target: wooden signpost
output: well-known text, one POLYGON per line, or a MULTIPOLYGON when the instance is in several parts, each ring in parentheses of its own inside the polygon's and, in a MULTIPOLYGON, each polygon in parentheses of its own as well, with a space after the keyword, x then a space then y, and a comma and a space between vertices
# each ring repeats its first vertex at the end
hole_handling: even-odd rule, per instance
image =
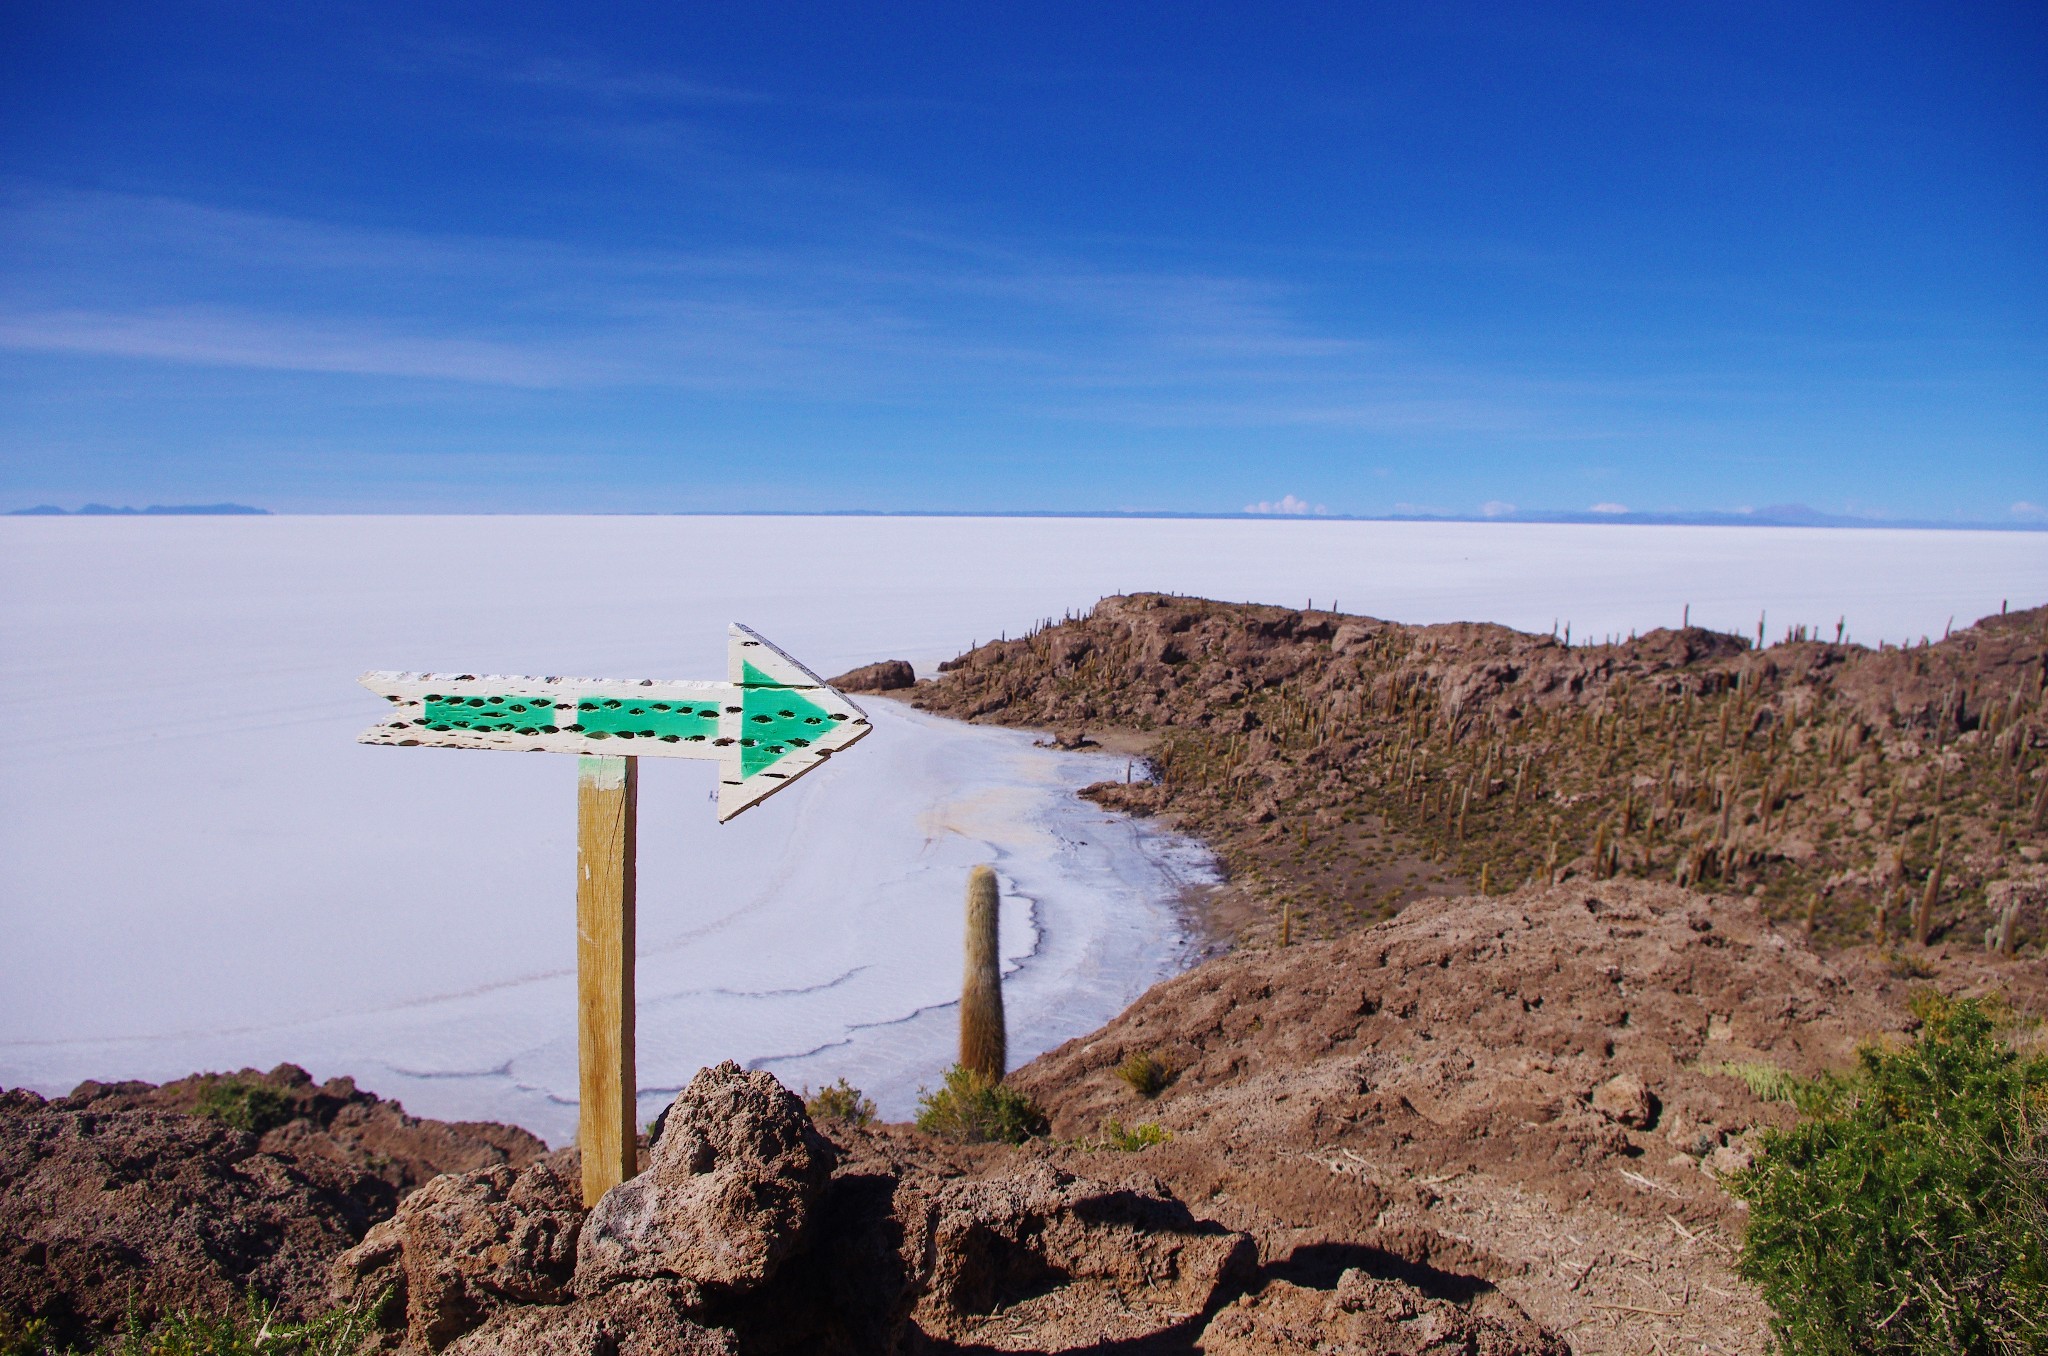
POLYGON ((865 736, 871 729, 863 710, 749 628, 731 625, 727 682, 627 680, 392 672, 367 672, 359 681, 392 704, 384 719, 359 736, 361 743, 566 753, 579 755, 577 899, 579 1031, 579 1138, 586 1205, 637 1171, 634 971, 637 759, 643 756, 711 759, 719 763, 718 819, 729 821, 865 736))

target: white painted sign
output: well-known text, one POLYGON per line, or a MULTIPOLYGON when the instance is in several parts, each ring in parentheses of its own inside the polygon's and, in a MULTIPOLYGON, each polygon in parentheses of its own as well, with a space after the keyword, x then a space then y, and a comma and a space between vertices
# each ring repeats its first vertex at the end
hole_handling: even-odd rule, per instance
POLYGON ((872 729, 862 709, 749 628, 735 623, 730 626, 728 681, 634 680, 395 672, 367 672, 359 681, 392 704, 386 718, 358 737, 363 743, 623 756, 704 758, 720 762, 718 819, 727 821, 864 737, 872 729))

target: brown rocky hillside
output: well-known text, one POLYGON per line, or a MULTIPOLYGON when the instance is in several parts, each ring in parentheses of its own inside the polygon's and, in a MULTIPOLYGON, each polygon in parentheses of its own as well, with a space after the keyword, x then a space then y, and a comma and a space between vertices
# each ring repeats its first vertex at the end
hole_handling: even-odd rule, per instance
POLYGON ((1215 845, 1253 907, 1238 935, 1334 935, 1426 895, 1625 875, 1754 896, 1768 918, 1808 928, 1821 945, 1924 939, 1979 945, 2011 907, 2013 948, 2041 946, 2048 816, 2047 608, 1989 617, 1934 644, 1875 650, 1796 635, 1766 647, 1698 628, 1656 631, 1615 644, 1573 645, 1488 624, 1410 626, 1359 616, 1141 594, 1105 599, 1092 612, 969 651, 911 694, 916 706, 961 718, 1059 730, 1066 742, 1118 733, 1149 758, 1150 779, 1092 789, 1105 806, 1163 815, 1215 845))

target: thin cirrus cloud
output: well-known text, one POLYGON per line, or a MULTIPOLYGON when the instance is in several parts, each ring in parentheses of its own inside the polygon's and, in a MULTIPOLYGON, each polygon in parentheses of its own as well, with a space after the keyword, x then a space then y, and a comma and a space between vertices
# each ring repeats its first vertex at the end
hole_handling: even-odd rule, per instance
POLYGON ((892 233, 883 246, 810 245, 701 251, 600 250, 540 240, 407 233, 234 211, 174 199, 16 189, 0 199, 0 248, 17 261, 0 290, 0 348, 89 357, 541 389, 634 386, 932 404, 963 400, 1047 417, 1166 427, 1195 425, 1497 431, 1542 424, 1540 388, 1487 373, 1432 366, 1384 341, 1314 332, 1289 315, 1285 290, 1254 279, 1208 273, 1106 269, 954 235, 892 233))
POLYGON ((365 328, 332 327, 200 308, 165 308, 125 313, 62 310, 0 314, 0 347, 29 350, 238 368, 427 379, 522 387, 550 387, 588 382, 600 373, 590 364, 491 341, 384 334, 365 328))

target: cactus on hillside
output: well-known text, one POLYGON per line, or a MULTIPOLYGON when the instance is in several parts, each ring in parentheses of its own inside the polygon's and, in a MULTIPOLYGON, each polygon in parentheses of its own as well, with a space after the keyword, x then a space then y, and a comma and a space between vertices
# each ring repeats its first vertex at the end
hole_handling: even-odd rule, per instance
POLYGON ((1006 1072, 1007 1054, 998 942, 999 890, 995 872, 986 865, 975 866, 969 874, 966 897, 965 968, 960 1017, 959 1064, 993 1082, 1001 1080, 1006 1072))

